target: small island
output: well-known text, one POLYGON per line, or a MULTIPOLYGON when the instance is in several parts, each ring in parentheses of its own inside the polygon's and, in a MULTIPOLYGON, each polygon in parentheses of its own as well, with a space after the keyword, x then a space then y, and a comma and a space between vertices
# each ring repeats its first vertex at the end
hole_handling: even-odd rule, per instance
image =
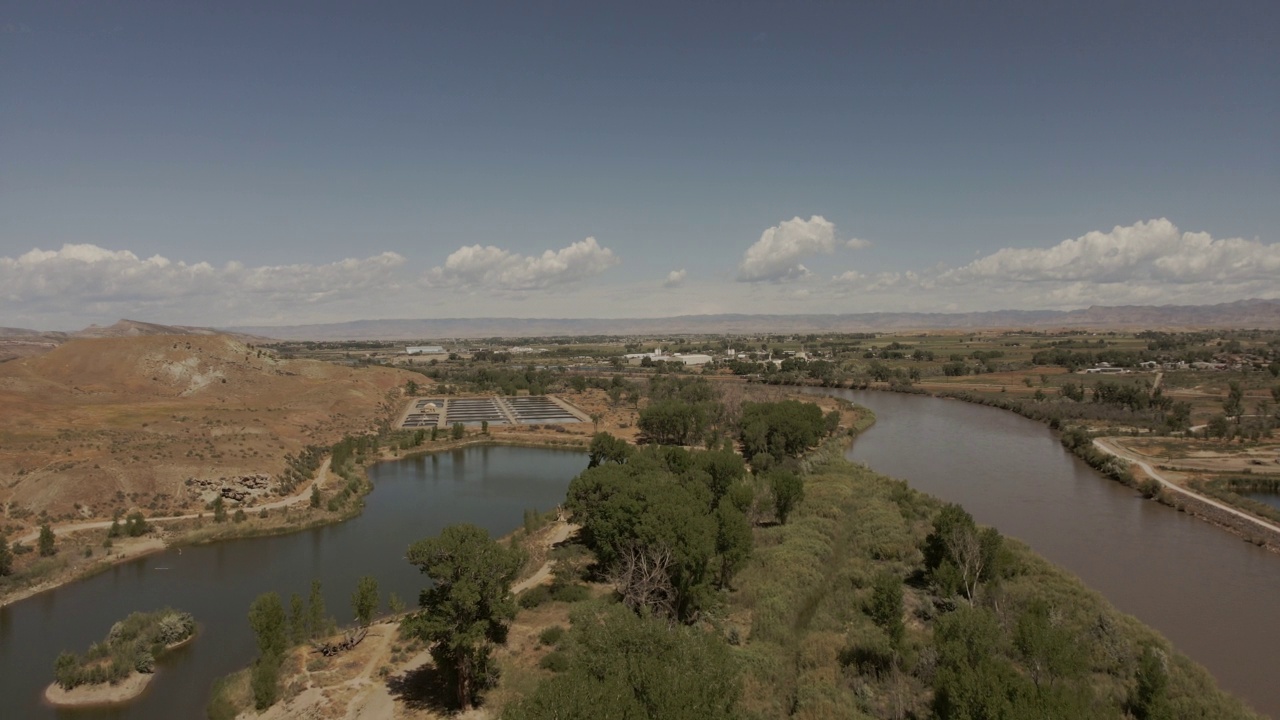
POLYGON ((45 699, 54 706, 81 706, 125 703, 139 697, 145 690, 154 675, 156 660, 165 653, 190 641, 194 637, 196 626, 193 616, 188 613, 166 608, 149 613, 137 612, 114 624, 103 642, 93 644, 83 656, 64 650, 56 659, 54 667, 55 681, 46 688, 45 699))

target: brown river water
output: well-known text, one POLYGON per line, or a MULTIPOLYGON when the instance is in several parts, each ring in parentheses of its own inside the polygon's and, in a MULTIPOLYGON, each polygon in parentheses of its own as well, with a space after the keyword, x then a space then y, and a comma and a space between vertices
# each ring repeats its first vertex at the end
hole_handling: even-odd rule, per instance
POLYGON ((1139 496, 1135 491, 1104 478, 1066 451, 1046 427, 1007 411, 958 401, 876 391, 822 391, 867 406, 876 413, 876 423, 856 440, 846 457, 909 482, 914 488, 963 506, 979 521, 1021 540, 1107 597, 1114 605, 1163 633, 1177 648, 1208 668, 1222 686, 1270 717, 1280 717, 1280 556, 1256 547, 1219 528, 1139 496))

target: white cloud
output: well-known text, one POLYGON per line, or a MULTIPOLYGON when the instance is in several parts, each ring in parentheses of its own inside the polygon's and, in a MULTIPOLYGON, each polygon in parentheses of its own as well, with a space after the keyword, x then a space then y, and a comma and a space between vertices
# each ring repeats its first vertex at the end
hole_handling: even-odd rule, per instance
POLYGON ((1133 283, 1237 282, 1280 278, 1280 244, 1267 245, 1258 241, 1235 238, 1214 240, 1208 233, 1181 232, 1170 220, 1161 218, 1126 226, 1117 226, 1109 232, 1094 231, 1077 238, 1065 240, 1050 248, 1006 248, 941 275, 944 282, 964 283, 986 279, 1034 283, 1038 282, 1133 283))
POLYGON ((668 288, 677 288, 683 285, 687 276, 687 272, 684 268, 677 270, 672 270, 667 276, 663 283, 663 287, 668 288))
POLYGON ((206 262, 174 261, 159 255, 144 259, 127 250, 109 250, 90 244, 67 244, 57 251, 34 249, 18 257, 0 257, 0 297, 30 317, 83 313, 88 307, 101 316, 120 315, 145 309, 181 313, 173 322, 196 315, 208 318, 215 309, 276 305, 283 309, 361 297, 370 292, 395 287, 394 273, 406 260, 392 251, 361 259, 349 259, 322 265, 303 264, 249 267, 235 261, 218 268, 206 262))
POLYGON ((747 249, 739 266, 738 280, 746 282, 783 282, 808 276, 811 272, 800 262, 805 258, 818 254, 832 253, 836 245, 834 224, 815 214, 807 221, 797 217, 765 230, 758 241, 747 249))
POLYGON ((461 247, 447 257, 443 266, 437 266, 428 272, 425 279, 429 286, 479 288, 519 292, 544 289, 576 283, 601 273, 620 262, 612 250, 600 246, 593 236, 556 251, 547 250, 540 256, 523 256, 498 247, 477 245, 461 247))
POLYGON ((957 268, 939 267, 917 271, 862 273, 853 270, 832 277, 831 287, 836 295, 882 306, 942 308, 957 306, 967 310, 1016 309, 1067 309, 1099 305, 1146 304, 1205 304, 1249 298, 1273 298, 1280 295, 1280 243, 1266 244, 1258 240, 1213 237, 1203 232, 1181 232, 1171 221, 1161 218, 1089 233, 1046 248, 1004 248, 957 268))
POLYGON ((865 249, 870 247, 874 244, 871 241, 854 237, 856 238, 851 238, 846 242, 846 246, 851 249, 865 249))

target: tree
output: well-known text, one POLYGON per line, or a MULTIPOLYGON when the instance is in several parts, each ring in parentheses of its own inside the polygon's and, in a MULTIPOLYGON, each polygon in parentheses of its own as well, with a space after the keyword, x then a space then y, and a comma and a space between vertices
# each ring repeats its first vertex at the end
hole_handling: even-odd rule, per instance
POLYGON ((740 437, 745 457, 754 457, 760 453, 769 453, 780 461, 786 457, 797 457, 810 447, 818 443, 826 433, 827 426, 822 411, 816 404, 790 400, 778 402, 759 403, 743 402, 740 426, 740 437))
POLYGON ((129 537, 138 537, 143 535, 150 531, 151 527, 147 522, 144 515, 139 511, 135 511, 128 515, 124 530, 129 537))
POLYGON ((1244 411, 1243 400, 1243 391, 1241 385, 1236 380, 1230 380, 1229 385, 1228 394, 1223 403, 1224 414, 1229 418, 1234 417, 1238 424, 1244 411))
POLYGON ((13 556, 9 546, 7 537, 0 535, 0 578, 12 574, 13 566, 13 556))
POLYGON ((419 390, 419 386, 417 382, 413 380, 407 380, 405 387, 405 391, 406 395, 411 396, 416 396, 419 390))
POLYGON ((446 527, 439 536, 415 542, 408 550, 407 559, 432 581, 432 586, 421 590, 419 603, 422 611, 413 616, 406 629, 431 645, 431 653, 437 665, 454 687, 459 708, 465 711, 477 700, 478 693, 491 679, 490 649, 493 644, 505 642, 508 626, 517 611, 509 590, 523 559, 520 553, 491 539, 486 531, 469 523, 446 527))
POLYGON ((371 576, 360 577, 351 601, 354 614, 361 625, 369 625, 379 604, 379 593, 377 580, 371 576))
POLYGON ((717 530, 716 551, 720 558, 720 574, 719 583, 722 588, 728 587, 731 579, 743 566, 750 554, 753 540, 750 524, 745 515, 732 502, 720 503, 716 510, 717 530))
POLYGON ((290 599, 289 628, 290 639, 293 644, 300 644, 308 638, 307 617, 304 602, 299 594, 293 593, 290 599))
POLYGON ((462 439, 465 434, 465 426, 460 422, 455 422, 452 426, 451 435, 452 439, 457 440, 462 439))
POLYGON ((1173 715, 1168 696, 1168 685, 1169 681, 1166 655, 1161 649, 1148 645, 1144 649, 1139 661, 1135 677, 1136 685, 1130 699, 1130 710, 1138 720, 1171 720, 1173 715))
POLYGON ((308 601, 308 608, 306 628, 308 637, 312 638, 323 634, 328 628, 328 620, 326 616, 326 609, 320 581, 312 579, 308 601))
POLYGON ((320 507, 321 501, 321 496, 317 482, 312 484, 312 485, 309 503, 311 508, 316 508, 320 507))
POLYGON ((40 528, 38 543, 38 552, 41 557, 49 557, 54 555, 57 551, 55 544, 56 540, 55 535, 48 523, 43 523, 40 528))
POLYGON ((589 468, 597 467, 606 461, 619 464, 625 463, 632 453, 632 448, 625 440, 615 437, 608 433, 596 433, 592 438, 589 448, 589 468))
POLYGON ((219 523, 227 521, 227 513, 222 495, 218 495, 215 499, 213 504, 214 516, 214 521, 219 523))
POLYGON ((769 472, 767 476, 769 481, 773 496, 776 516, 780 524, 785 524, 791 512, 804 497, 804 490, 803 479, 797 474, 787 470, 777 469, 769 472))
POLYGON ((566 670, 542 682, 533 692, 504 709, 502 720, 657 720, 669 718, 708 720, 726 720, 743 717, 737 703, 741 690, 738 667, 727 644, 713 634, 693 628, 671 627, 655 618, 642 618, 615 605, 603 608, 587 605, 575 611, 572 617, 572 653, 566 670))
POLYGON ((279 696, 278 677, 288 643, 287 623, 284 609, 278 593, 270 592, 259 596, 250 606, 249 619, 259 650, 259 655, 252 668, 250 680, 256 708, 261 710, 271 706, 279 696))
POLYGON ((971 515, 957 504, 947 504, 935 519, 933 531, 925 539, 923 551, 927 572, 941 593, 962 592, 972 606, 976 598, 980 584, 997 576, 997 566, 1003 538, 993 527, 979 531, 971 515))
POLYGON ((902 580, 898 576, 885 572, 875 578, 872 595, 868 608, 868 613, 877 626, 884 630, 896 648, 901 644, 905 630, 903 619, 903 601, 902 580))

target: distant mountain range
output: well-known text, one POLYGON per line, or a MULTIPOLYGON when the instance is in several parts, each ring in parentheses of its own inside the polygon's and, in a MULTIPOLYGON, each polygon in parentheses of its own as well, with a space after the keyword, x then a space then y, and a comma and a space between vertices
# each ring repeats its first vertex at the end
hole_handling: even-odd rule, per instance
POLYGON ((847 314, 767 315, 728 314, 655 318, 592 319, 480 318, 390 319, 289 326, 251 326, 230 328, 235 332, 286 340, 389 340, 410 339, 610 335, 753 334, 769 332, 881 332, 921 330, 1032 329, 1115 329, 1280 328, 1280 300, 1252 300, 1212 305, 1186 306, 1098 306, 1072 311, 1000 311, 961 313, 904 313, 890 312, 847 314))
POLYGON ((0 362, 8 357, 36 354, 76 338, 228 334, 246 342, 259 343, 271 340, 402 340, 457 338, 619 335, 743 334, 782 332, 892 332, 926 330, 1030 329, 1160 329, 1241 328, 1280 329, 1280 300, 1253 299, 1214 305, 1100 306, 1068 311, 1028 311, 1010 310, 964 313, 876 313, 783 315, 749 314, 692 315, 660 318, 584 319, 488 318, 391 319, 285 326, 247 326, 222 329, 150 323, 125 319, 106 327, 94 325, 74 333, 0 327, 0 362))

